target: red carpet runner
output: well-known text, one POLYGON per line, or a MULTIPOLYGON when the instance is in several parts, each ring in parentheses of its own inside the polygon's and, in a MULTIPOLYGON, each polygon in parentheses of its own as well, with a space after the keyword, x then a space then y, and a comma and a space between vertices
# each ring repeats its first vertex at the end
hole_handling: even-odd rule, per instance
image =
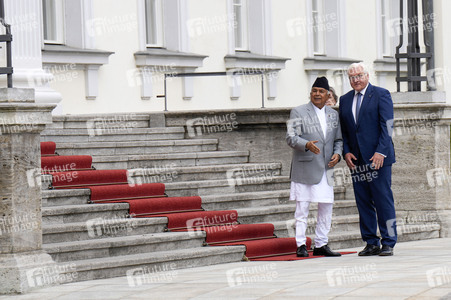
MULTIPOLYGON (((212 246, 223 246, 244 245, 246 249, 245 255, 248 260, 294 260, 306 258, 297 258, 295 253, 297 248, 295 238, 277 238, 274 233, 274 224, 239 224, 237 211, 233 210, 213 211, 205 211, 202 207, 202 200, 199 196, 185 197, 168 197, 165 193, 165 185, 161 183, 128 184, 127 177, 127 170, 92 170, 92 157, 84 155, 76 156, 59 156, 55 154, 56 144, 52 142, 41 142, 42 161, 41 165, 43 174, 52 174, 53 178, 51 188, 60 189, 89 188, 91 192, 90 203, 101 203, 124 202, 129 203, 129 215, 134 218, 157 217, 168 217, 167 230, 172 231, 206 231, 205 245, 212 246)), ((307 237, 307 249, 311 249, 311 239, 307 237)))

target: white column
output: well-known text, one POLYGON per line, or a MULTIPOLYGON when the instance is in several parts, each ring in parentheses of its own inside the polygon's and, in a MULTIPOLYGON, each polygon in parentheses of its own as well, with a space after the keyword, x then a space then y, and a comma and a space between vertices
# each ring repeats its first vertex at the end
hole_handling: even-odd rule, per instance
POLYGON ((12 65, 14 69, 13 80, 13 86, 23 88, 35 88, 35 99, 36 103, 49 103, 58 104, 52 114, 62 114, 62 109, 60 103, 62 99, 61 94, 49 87, 49 81, 54 77, 50 74, 45 72, 42 67, 42 25, 41 0, 5 0, 5 19, 7 23, 11 25, 11 32, 13 36, 12 47, 12 65))

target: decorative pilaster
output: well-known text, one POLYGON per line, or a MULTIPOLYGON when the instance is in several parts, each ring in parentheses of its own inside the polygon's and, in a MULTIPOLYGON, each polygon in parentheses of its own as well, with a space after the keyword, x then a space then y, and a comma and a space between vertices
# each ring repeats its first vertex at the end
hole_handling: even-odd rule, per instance
MULTIPOLYGON (((11 25, 11 32, 13 37, 12 48, 12 60, 14 71, 13 78, 14 86, 22 88, 35 88, 35 98, 37 103, 46 103, 57 104, 61 102, 62 98, 61 94, 50 88, 49 83, 54 76, 44 71, 42 65, 42 39, 41 26, 42 22, 41 5, 41 0, 5 0, 5 21, 11 25)), ((59 107, 52 112, 58 114, 62 114, 62 109, 59 107)))
POLYGON ((2 88, 0 92, 0 166, 1 170, 0 185, 0 294, 23 293, 34 287, 47 285, 43 277, 46 270, 55 269, 55 264, 50 256, 42 250, 42 240, 41 189, 40 182, 41 178, 40 141, 40 132, 44 129, 46 124, 52 124, 51 110, 56 106, 52 104, 34 104, 34 89, 2 88))

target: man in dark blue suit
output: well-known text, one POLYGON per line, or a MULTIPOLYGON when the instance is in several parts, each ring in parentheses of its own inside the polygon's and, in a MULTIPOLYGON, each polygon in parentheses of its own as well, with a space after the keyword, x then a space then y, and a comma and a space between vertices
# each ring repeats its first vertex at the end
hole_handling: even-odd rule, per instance
POLYGON ((359 253, 359 257, 373 255, 388 256, 393 255, 393 248, 397 242, 396 219, 394 201, 391 186, 391 167, 395 160, 394 146, 389 132, 392 132, 392 128, 387 128, 388 124, 393 124, 393 103, 389 91, 380 87, 374 86, 369 83, 369 73, 364 63, 354 63, 348 69, 348 76, 353 90, 340 97, 339 113, 343 139, 343 152, 346 163, 351 170, 355 197, 360 219, 360 229, 362 238, 368 245, 359 253), (378 225, 381 237, 376 236, 378 225))

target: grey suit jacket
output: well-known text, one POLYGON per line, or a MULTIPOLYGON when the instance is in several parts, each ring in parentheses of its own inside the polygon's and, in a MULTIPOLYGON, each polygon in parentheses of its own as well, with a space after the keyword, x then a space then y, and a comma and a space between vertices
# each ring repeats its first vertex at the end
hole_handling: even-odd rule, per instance
MULTIPOLYGON (((337 154, 342 155, 343 144, 338 112, 325 105, 326 121, 327 125, 326 140, 321 127, 320 122, 315 111, 313 103, 310 102, 307 104, 299 106, 292 109, 290 115, 290 120, 287 121, 287 130, 286 139, 287 143, 293 150, 293 155, 290 175, 291 181, 312 185, 320 182, 325 171, 329 174, 334 172, 327 172, 329 169, 328 164, 333 154, 337 154), (316 155, 305 148, 307 142, 317 140, 316 146, 320 149, 320 153, 316 155)), ((333 176, 327 176, 329 185, 333 186, 333 176)))

